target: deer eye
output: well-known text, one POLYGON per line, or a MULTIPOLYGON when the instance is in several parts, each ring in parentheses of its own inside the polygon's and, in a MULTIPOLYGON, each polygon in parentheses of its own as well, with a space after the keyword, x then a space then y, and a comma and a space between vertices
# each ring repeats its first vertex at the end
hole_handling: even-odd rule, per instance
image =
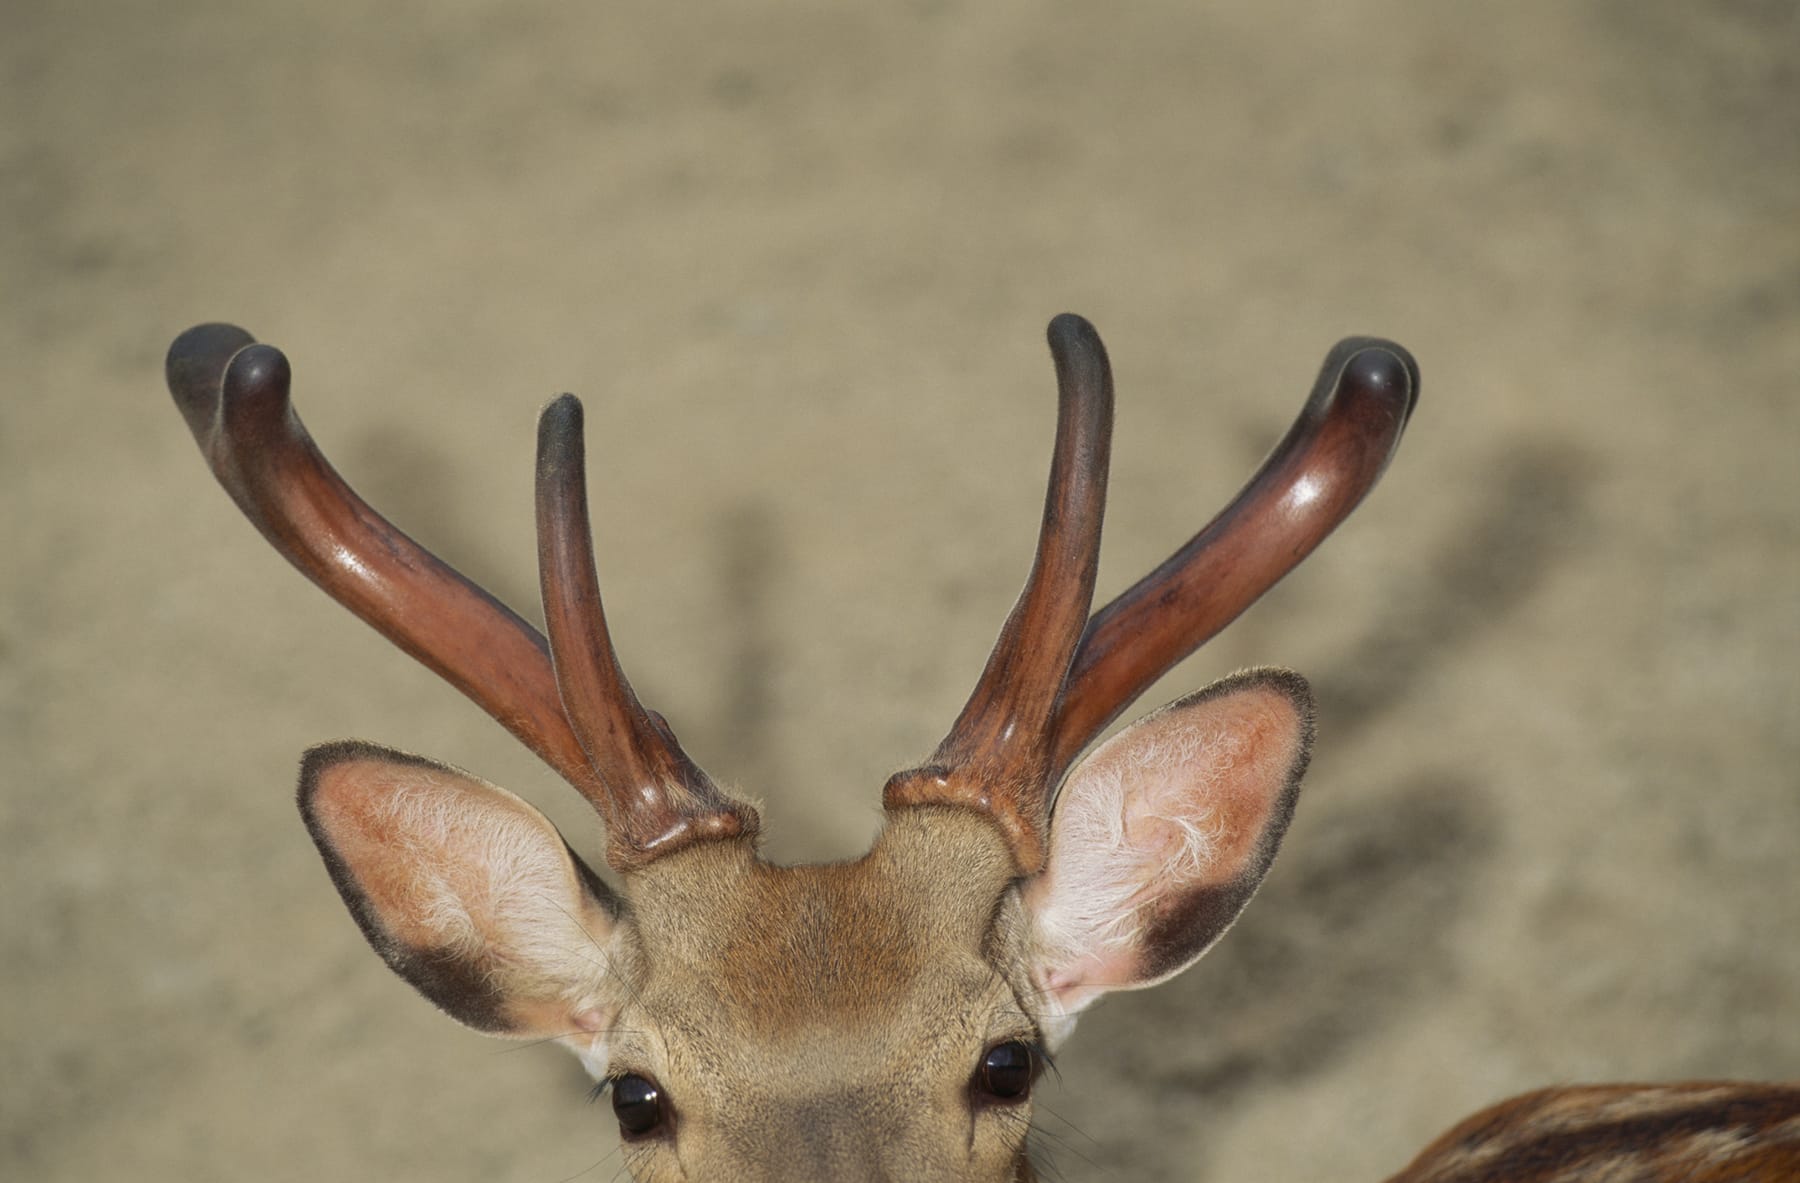
POLYGON ((619 1123, 622 1136, 628 1139, 641 1139, 655 1134, 665 1123, 666 1109, 661 1089, 654 1081, 638 1074, 625 1074, 611 1080, 612 1106, 619 1123))
POLYGON ((1027 1097, 1036 1071, 1036 1059, 1031 1048, 1020 1040, 1008 1040, 992 1046, 985 1051, 971 1082, 971 1090, 977 1098, 1008 1103, 1021 1101, 1027 1097))

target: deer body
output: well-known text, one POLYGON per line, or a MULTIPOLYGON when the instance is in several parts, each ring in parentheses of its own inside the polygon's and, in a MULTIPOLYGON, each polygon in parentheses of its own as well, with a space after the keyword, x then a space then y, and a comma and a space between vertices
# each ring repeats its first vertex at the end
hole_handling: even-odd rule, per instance
POLYGON ((1509 1099, 1463 1121, 1425 1149, 1410 1166, 1388 1183, 1610 1183, 1780 1183, 1800 1179, 1800 1086, 1730 1082, 1691 1082, 1675 1084, 1603 1085, 1545 1089, 1509 1099))
MULTIPOLYGON (((1304 681, 1286 670, 1245 670, 1139 720, 1081 758, 1091 741, 1155 679, 1225 625, 1319 543, 1372 486, 1394 450, 1417 394, 1417 368, 1398 345, 1353 338, 1332 351, 1300 419, 1235 502, 1154 572, 1090 618, 1110 441, 1112 387, 1103 347, 1086 321, 1059 316, 1049 331, 1060 391, 1055 454, 1033 571, 969 702, 934 754, 887 782, 883 830, 865 857, 837 865, 777 867, 759 858, 757 811, 722 790, 682 752, 666 721, 639 703, 613 652, 599 596, 587 516, 580 405, 569 395, 552 402, 539 423, 537 505, 546 637, 387 523, 332 472, 292 412, 286 359, 231 326, 204 325, 180 336, 169 351, 168 383, 217 477, 264 536, 316 583, 483 706, 591 801, 605 823, 617 891, 588 869, 535 807, 467 772, 354 740, 313 748, 302 763, 299 807, 335 885, 372 946, 396 972, 452 1017, 483 1032, 564 1043, 612 1094, 628 1171, 637 1180, 1028 1180, 1032 1085, 1083 1009, 1108 992, 1154 985, 1190 965, 1231 925, 1268 870, 1292 814, 1313 736, 1312 701, 1304 681)), ((1792 1178, 1800 1163, 1800 1088, 1743 1092, 1715 1085, 1685 1092, 1555 1092, 1488 1111, 1448 1134, 1394 1183, 1665 1178, 1617 1171, 1675 1160, 1749 1164, 1734 1179, 1792 1178)))

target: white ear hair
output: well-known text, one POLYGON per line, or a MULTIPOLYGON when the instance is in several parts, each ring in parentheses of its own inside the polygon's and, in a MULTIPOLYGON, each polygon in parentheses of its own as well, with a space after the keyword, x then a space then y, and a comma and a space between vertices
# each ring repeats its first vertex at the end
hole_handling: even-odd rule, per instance
POLYGON ((371 944, 395 971, 455 1019, 487 1032, 542 1038, 567 1037, 579 1050, 609 1024, 595 1017, 610 1011, 609 964, 621 933, 615 898, 599 879, 574 855, 549 821, 529 804, 504 790, 442 764, 367 744, 348 742, 313 748, 303 760, 299 806, 334 882, 371 944))
POLYGON ((1033 926, 1035 979, 1054 1009, 1068 1019, 1105 991, 1149 986, 1182 970, 1222 935, 1262 880, 1291 815, 1312 734, 1312 702, 1303 679, 1284 670, 1254 670, 1232 676, 1139 721, 1098 748, 1070 776, 1055 807, 1047 869, 1023 887, 1023 899, 1033 926))
POLYGON ((1161 876, 1184 882, 1203 876, 1232 837, 1230 821, 1209 797, 1209 787, 1219 782, 1244 745, 1245 738, 1219 726, 1179 728, 1151 728, 1097 754, 1078 789, 1068 793, 1056 813, 1057 874, 1082 887, 1056 899, 1037 917, 1040 939, 1053 949, 1116 949, 1131 943, 1135 901, 1154 888, 1141 874, 1145 863, 1155 863, 1161 876))

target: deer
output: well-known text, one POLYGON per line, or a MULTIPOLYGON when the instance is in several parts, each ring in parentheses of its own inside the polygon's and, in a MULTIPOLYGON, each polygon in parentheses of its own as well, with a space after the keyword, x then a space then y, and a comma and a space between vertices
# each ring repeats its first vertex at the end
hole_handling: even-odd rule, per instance
MULTIPOLYGON (((639 701, 616 656, 600 599, 587 505, 582 404, 565 393, 542 410, 537 439, 535 506, 543 633, 381 517, 329 465, 294 412, 287 357, 234 325, 204 324, 180 334, 167 353, 166 381, 214 476, 273 547, 332 597, 480 706, 578 791, 599 814, 616 888, 594 871, 535 806, 467 771, 356 739, 314 746, 301 760, 297 805, 331 880, 365 938, 388 967, 454 1020, 484 1033, 564 1044, 611 1098, 626 1172, 635 1180, 1033 1181, 1032 1092, 1083 1011, 1104 995, 1154 986, 1187 969, 1232 926, 1271 867, 1293 813, 1315 735, 1315 705, 1306 681, 1284 668, 1247 668, 1166 705, 1092 746, 1151 684, 1228 624, 1312 551, 1365 498, 1395 453, 1420 391, 1419 368, 1407 350, 1383 338, 1349 337, 1330 350, 1297 420, 1230 504, 1150 574, 1092 613, 1113 424, 1111 363, 1093 326, 1065 313, 1047 330, 1059 397, 1051 470, 1031 571, 966 704, 935 751, 884 784, 882 828, 865 856, 848 862, 778 867, 758 854, 759 811, 726 791, 682 750, 667 719, 639 701)), ((1559 1087, 1500 1103, 1453 1128, 1389 1183, 1800 1179, 1800 1085, 1724 1083, 1559 1087)))

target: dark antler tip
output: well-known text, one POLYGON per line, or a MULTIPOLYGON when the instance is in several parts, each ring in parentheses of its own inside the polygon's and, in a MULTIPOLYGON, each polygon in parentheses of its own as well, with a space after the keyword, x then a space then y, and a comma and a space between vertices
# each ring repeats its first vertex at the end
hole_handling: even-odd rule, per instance
POLYGON ((1384 340, 1368 342, 1348 359, 1343 368, 1340 384, 1345 390, 1354 390, 1364 395, 1396 402, 1401 415, 1409 415, 1417 400, 1419 387, 1419 373, 1416 361, 1409 352, 1397 344, 1384 340))
POLYGON ((581 401, 572 394, 565 393, 555 398, 544 407, 539 418, 538 443, 540 465, 546 464, 559 465, 566 462, 571 452, 581 448, 584 416, 581 401))
POLYGON ((241 327, 220 322, 196 325, 179 334, 172 343, 166 357, 166 371, 171 375, 190 373, 194 367, 211 364, 214 368, 212 385, 216 386, 225 364, 237 351, 254 342, 254 337, 241 327))
POLYGON ((1052 319, 1048 326, 1046 336, 1053 354, 1060 358, 1070 356, 1096 358, 1104 364, 1105 352, 1099 335, 1092 323, 1077 314, 1063 313, 1052 319))
POLYGON ((265 344, 250 344, 239 350, 231 357, 224 374, 224 391, 228 401, 270 393, 284 395, 291 384, 291 368, 288 360, 279 348, 265 344))
POLYGON ((180 410, 192 429, 199 432, 211 421, 227 364, 238 351, 255 342, 253 336, 238 326, 221 323, 207 323, 192 327, 175 337, 164 360, 166 383, 180 410))
POLYGON ((1047 339, 1059 376, 1059 382, 1082 388, 1110 388, 1110 366, 1104 345, 1093 325, 1083 317, 1072 313, 1063 313, 1052 319, 1047 330, 1047 339))
POLYGON ((583 413, 582 405, 578 397, 570 393, 564 393, 551 400, 542 411, 541 421, 555 420, 560 423, 569 423, 576 427, 580 426, 583 413))

